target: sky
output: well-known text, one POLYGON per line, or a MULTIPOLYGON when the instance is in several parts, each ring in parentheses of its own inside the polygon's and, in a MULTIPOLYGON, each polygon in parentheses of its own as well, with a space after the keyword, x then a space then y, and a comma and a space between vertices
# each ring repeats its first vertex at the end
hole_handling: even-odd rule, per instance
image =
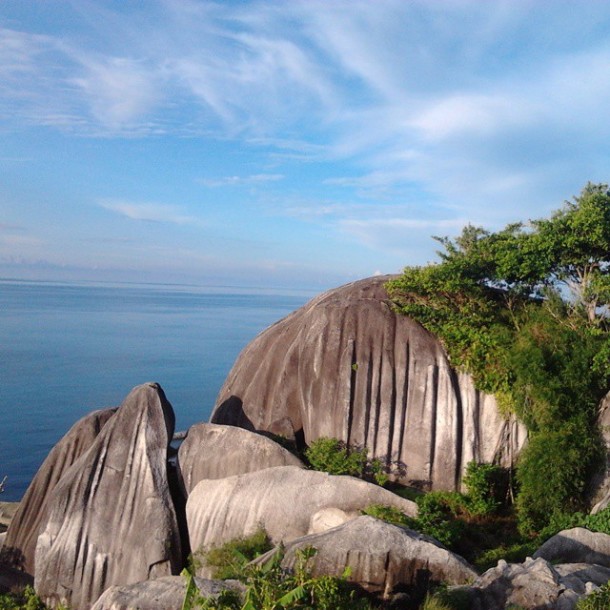
POLYGON ((586 183, 610 181, 610 2, 589 0, 317 0, 208 2, 204 0, 1 0, 0 5, 0 277, 48 280, 135 281, 237 286, 325 288, 435 260, 436 243, 430 236, 456 235, 467 222, 495 230, 510 222, 546 216, 580 191, 586 183))

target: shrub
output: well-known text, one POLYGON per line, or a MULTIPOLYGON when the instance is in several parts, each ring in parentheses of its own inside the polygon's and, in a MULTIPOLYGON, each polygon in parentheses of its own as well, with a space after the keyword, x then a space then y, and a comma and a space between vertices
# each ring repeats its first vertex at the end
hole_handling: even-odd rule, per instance
POLYGON ((502 483, 504 469, 496 465, 484 463, 468 462, 463 481, 467 489, 467 499, 466 503, 468 510, 472 515, 479 516, 486 516, 495 513, 501 505, 502 483))
POLYGON ((197 566, 201 561, 213 569, 213 577, 217 579, 242 579, 247 564, 254 559, 272 549, 271 542, 266 532, 261 528, 250 536, 233 540, 200 554, 195 554, 192 559, 193 571, 196 571, 197 566))
POLYGON ((367 507, 361 511, 363 515, 368 515, 394 525, 404 526, 413 529, 417 529, 418 525, 417 519, 409 517, 399 510, 398 508, 379 504, 374 504, 367 507))
POLYGON ((345 443, 335 438, 321 437, 311 443, 305 452, 305 457, 313 469, 335 475, 349 475, 373 481, 382 486, 389 480, 384 464, 378 459, 369 459, 368 450, 364 447, 349 446, 345 443))
POLYGON ((305 456, 313 469, 325 472, 335 475, 348 475, 362 477, 364 473, 368 458, 366 449, 349 447, 343 442, 335 438, 321 437, 311 443, 305 452, 305 456))
POLYGON ((464 496, 456 492, 447 492, 435 491, 426 494, 417 499, 418 510, 417 525, 418 530, 434 538, 446 546, 453 547, 458 541, 464 530, 464 523, 455 517, 466 511, 466 501, 464 496))
POLYGON ((275 553, 262 565, 248 565, 244 572, 246 588, 243 603, 233 594, 227 593, 217 599, 202 599, 197 590, 192 575, 188 572, 184 574, 187 579, 187 589, 182 610, 190 610, 196 607, 205 610, 277 610, 281 608, 289 610, 370 610, 370 605, 365 598, 357 597, 356 591, 347 582, 347 572, 340 578, 327 576, 313 577, 308 563, 316 551, 310 548, 298 551, 295 569, 291 571, 282 570, 281 563, 284 554, 281 550, 275 553))
POLYGON ((46 610, 46 606, 37 595, 32 587, 28 585, 21 593, 8 593, 0 595, 0 610, 46 610))

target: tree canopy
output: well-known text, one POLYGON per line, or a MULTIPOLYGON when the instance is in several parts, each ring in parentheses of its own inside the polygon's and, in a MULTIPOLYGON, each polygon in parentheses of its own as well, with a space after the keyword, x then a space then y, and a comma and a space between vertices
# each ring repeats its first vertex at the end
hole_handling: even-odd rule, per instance
POLYGON ((401 276, 387 285, 397 309, 415 319, 441 339, 453 365, 471 373, 480 390, 495 393, 501 405, 519 416, 529 429, 530 441, 519 462, 518 475, 521 487, 519 507, 524 529, 543 527, 553 512, 571 510, 582 506, 587 484, 601 456, 601 441, 596 425, 597 405, 610 386, 610 195, 607 184, 588 184, 581 193, 548 218, 510 224, 496 233, 468 224, 457 238, 435 238, 442 246, 439 263, 406 268, 401 276))

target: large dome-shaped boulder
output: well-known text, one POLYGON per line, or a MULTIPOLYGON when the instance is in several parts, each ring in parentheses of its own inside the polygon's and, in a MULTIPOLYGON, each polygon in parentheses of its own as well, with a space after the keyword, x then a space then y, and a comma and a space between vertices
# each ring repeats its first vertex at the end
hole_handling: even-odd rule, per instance
POLYGON ((129 584, 179 573, 181 565, 181 546, 176 515, 169 489, 167 473, 167 452, 174 428, 174 413, 161 388, 153 383, 136 387, 106 424, 89 449, 67 471, 52 491, 48 504, 46 523, 38 538, 35 557, 35 589, 44 602, 52 606, 62 605, 81 610, 89 608, 109 586, 129 584))
POLYGON ((459 489, 463 471, 468 461, 493 462, 506 465, 514 461, 526 438, 525 427, 499 413, 494 397, 476 390, 470 377, 453 370, 439 341, 416 322, 395 312, 383 286, 389 277, 376 277, 346 285, 323 294, 263 332, 243 350, 221 389, 212 418, 213 422, 282 434, 307 444, 320 437, 336 437, 349 444, 367 446, 371 455, 401 467, 397 478, 405 483, 440 489, 459 489))
POLYGON ((55 445, 46 458, 29 486, 10 524, 0 556, 3 563, 27 572, 33 576, 35 567, 35 554, 37 539, 41 529, 45 524, 46 520, 48 500, 52 491, 66 471, 84 452, 88 450, 116 409, 104 409, 90 413, 75 423, 59 442, 55 445))

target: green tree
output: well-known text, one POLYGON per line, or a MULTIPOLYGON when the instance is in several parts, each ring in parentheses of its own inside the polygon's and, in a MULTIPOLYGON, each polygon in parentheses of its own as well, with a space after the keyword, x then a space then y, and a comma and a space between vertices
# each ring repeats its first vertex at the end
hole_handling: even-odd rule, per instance
POLYGON ((600 455, 600 438, 596 426, 596 409, 610 382, 610 327, 607 308, 610 303, 610 196, 606 184, 587 184, 581 194, 547 219, 511 224, 496 233, 468 225, 457 238, 436 238, 443 247, 439 263, 422 267, 407 267, 399 278, 388 283, 388 291, 398 310, 417 320, 441 339, 453 365, 470 373, 479 389, 496 394, 501 405, 517 414, 530 430, 530 444, 522 456, 517 473, 521 486, 520 515, 524 530, 541 529, 554 511, 565 512, 582 506, 586 483, 597 466, 600 455))

